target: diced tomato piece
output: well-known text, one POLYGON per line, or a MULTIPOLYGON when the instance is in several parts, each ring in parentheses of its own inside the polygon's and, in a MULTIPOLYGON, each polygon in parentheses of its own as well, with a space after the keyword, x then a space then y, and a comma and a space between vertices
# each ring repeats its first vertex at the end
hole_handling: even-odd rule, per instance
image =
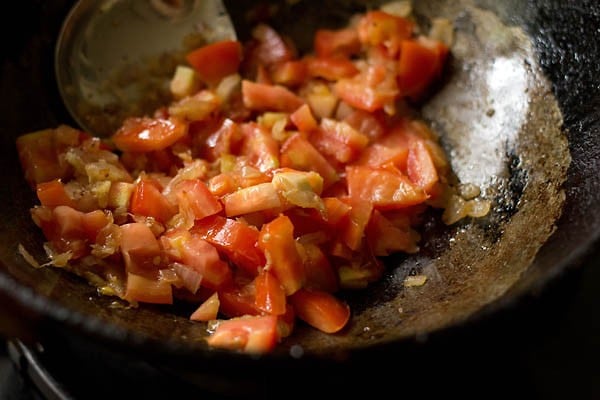
POLYGON ((318 57, 323 57, 342 56, 349 57, 360 52, 361 46, 357 30, 353 28, 343 28, 338 30, 326 29, 317 29, 314 38, 314 46, 315 52, 318 57))
POLYGON ((267 24, 259 23, 252 31, 252 36, 258 43, 253 55, 258 63, 267 66, 291 60, 295 58, 295 50, 283 38, 277 31, 267 24))
POLYGON ((59 162, 58 155, 64 152, 67 148, 80 145, 88 137, 83 132, 67 126, 62 125, 55 129, 46 129, 29 133, 19 136, 16 140, 16 146, 21 166, 23 170, 26 181, 33 187, 38 183, 69 177, 70 167, 67 163, 59 162))
POLYGON ((281 147, 281 166, 304 171, 313 171, 318 173, 323 179, 323 189, 327 188, 340 179, 335 169, 319 151, 306 139, 300 133, 295 133, 288 138, 281 147))
POLYGON ((220 321, 216 329, 207 340, 209 346, 233 350, 238 350, 246 353, 257 354, 267 353, 273 350, 279 341, 278 329, 278 317, 269 315, 267 316, 246 316, 220 321))
POLYGON ((293 306, 298 317, 309 325, 326 333, 336 333, 343 329, 349 321, 351 314, 349 306, 344 302, 328 292, 312 289, 300 289, 288 298, 293 306))
POLYGON ((345 220, 349 215, 352 206, 350 206, 338 198, 336 197, 324 197, 323 199, 327 212, 327 223, 333 227, 337 226, 340 222, 345 220))
POLYGON ((402 95, 409 97, 421 95, 441 74, 448 52, 448 48, 441 42, 423 38, 402 40, 400 57, 398 63, 398 85, 402 95))
POLYGON ((207 138, 202 131, 193 136, 195 140, 197 139, 201 140, 197 147, 201 147, 200 154, 210 161, 218 160, 222 155, 229 154, 236 154, 241 146, 243 137, 238 123, 226 117, 224 120, 214 124, 216 126, 208 125, 207 138))
POLYGON ((387 256, 393 253, 400 252, 413 253, 418 250, 417 242, 418 237, 408 224, 403 229, 395 225, 377 210, 374 210, 366 230, 367 239, 375 256, 387 256))
POLYGON ((390 168, 372 168, 364 166, 348 166, 346 170, 348 189, 350 197, 370 202, 377 208, 382 209, 386 209, 403 208, 424 202, 428 197, 425 191, 411 182, 409 178, 396 169, 390 168))
POLYGON ((295 87, 300 85, 305 82, 308 76, 307 66, 305 62, 301 60, 291 60, 275 64, 271 69, 271 73, 272 83, 283 85, 287 87, 295 87))
POLYGON ((350 78, 356 75, 360 72, 359 70, 350 59, 339 56, 335 57, 305 57, 305 62, 307 66, 308 75, 312 77, 322 78, 331 81, 336 81, 343 78, 350 78))
POLYGON ((423 140, 415 137, 411 139, 409 149, 407 161, 407 173, 410 180, 416 185, 420 187, 426 192, 430 192, 438 181, 439 180, 439 176, 428 148, 423 140))
POLYGON ((287 296, 295 292, 304 285, 306 278, 305 272, 301 257, 296 246, 293 234, 294 226, 288 217, 282 214, 268 223, 262 226, 258 240, 259 247, 263 250, 268 261, 267 268, 277 277, 284 288, 287 296))
POLYGON ((372 10, 363 15, 359 21, 357 29, 359 38, 362 43, 371 46, 385 46, 390 57, 395 57, 400 49, 400 44, 402 40, 410 38, 413 34, 414 24, 410 19, 392 15, 380 10, 372 10))
POLYGON ((262 269, 254 281, 256 290, 255 301, 256 306, 261 310, 269 314, 276 315, 283 315, 286 311, 286 295, 285 290, 275 275, 268 270, 262 269))
POLYGON ((293 112, 304 104, 304 100, 284 86, 276 85, 272 85, 257 83, 247 80, 242 80, 242 93, 244 105, 251 110, 260 111, 274 111, 293 112))
POLYGON ((350 207, 348 218, 341 231, 341 238, 344 244, 351 250, 356 251, 360 249, 365 235, 365 229, 371 217, 373 209, 373 205, 372 201, 357 197, 349 197, 344 199, 350 207))
POLYGON ((267 210, 279 209, 282 205, 280 197, 272 182, 268 182, 240 189, 232 193, 225 196, 223 200, 225 207, 225 212, 228 217, 237 216, 250 213, 267 210))
POLYGON ((386 128, 383 113, 379 112, 367 112, 363 110, 356 109, 346 116, 343 120, 355 129, 368 137, 372 142, 377 140, 386 134, 386 128))
POLYGON ((400 93, 397 84, 395 74, 390 73, 385 65, 377 64, 367 66, 367 69, 354 77, 341 79, 336 82, 334 88, 334 93, 347 103, 354 107, 370 112, 374 112, 383 108, 392 106, 400 93))
POLYGON ((279 167, 279 144, 265 127, 256 123, 247 123, 240 126, 244 139, 241 151, 242 154, 247 156, 250 163, 258 168, 262 172, 266 172, 272 169, 279 167))
POLYGON ((246 315, 258 315, 262 314, 262 310, 256 306, 256 289, 253 281, 243 286, 235 285, 218 290, 220 302, 220 312, 224 315, 230 318, 238 317, 246 315))
POLYGON ((224 261, 220 259, 217 249, 211 244, 196 234, 183 229, 177 229, 168 232, 162 235, 160 241, 166 253, 173 259, 181 262, 187 266, 193 269, 202 275, 202 286, 214 289, 222 287, 231 281, 232 277, 232 273, 228 264, 224 261))
POLYGON ((145 224, 136 222, 125 224, 120 226, 121 239, 120 243, 120 247, 125 263, 126 270, 134 274, 139 274, 143 275, 157 271, 158 267, 156 261, 160 259, 161 249, 158 241, 149 227, 145 224))
POLYGON ((205 183, 199 179, 186 179, 176 185, 174 189, 178 202, 180 211, 185 210, 191 213, 195 219, 201 219, 208 216, 216 214, 222 211, 223 207, 215 195, 212 194, 205 183))
POLYGON ((158 279, 153 279, 128 272, 127 276, 126 291, 124 297, 124 299, 130 302, 139 302, 159 304, 173 304, 172 287, 169 282, 158 279))
POLYGON ((221 79, 238 71, 243 56, 242 46, 239 41, 231 40, 224 40, 206 45, 196 49, 186 54, 186 59, 191 66, 195 69, 200 79, 210 85, 213 86, 219 83, 221 79))
POLYGON ((60 179, 55 179, 47 182, 38 183, 36 186, 36 194, 41 204, 48 207, 55 207, 61 205, 69 206, 74 208, 76 207, 75 202, 68 194, 63 183, 60 179))
POLYGON ((200 304, 200 306, 190 315, 190 320, 197 321, 203 321, 205 322, 217 319, 220 303, 219 299, 218 292, 214 292, 210 297, 200 304))
POLYGON ((332 157, 341 163, 349 163, 358 157, 364 148, 368 145, 369 141, 368 137, 354 129, 347 123, 328 118, 322 118, 320 125, 320 129, 311 134, 310 140, 320 152, 332 157))
POLYGON ((304 104, 291 114, 290 115, 290 119, 298 129, 300 132, 308 133, 318 128, 318 123, 313 114, 308 104, 304 104))
POLYGON ((136 185, 131 198, 130 210, 133 214, 145 216, 154 218, 161 223, 165 223, 177 213, 177 207, 170 202, 160 191, 160 185, 155 181, 149 178, 143 178, 136 185))
POLYGON ((112 223, 112 216, 108 213, 101 210, 95 210, 90 212, 82 214, 82 226, 90 243, 95 243, 98 235, 103 228, 112 223))
POLYGON ((188 131, 188 124, 183 120, 176 117, 172 117, 167 119, 144 117, 130 117, 125 120, 122 125, 112 137, 112 141, 119 150, 127 152, 146 152, 160 150, 168 147, 185 137, 188 131))
POLYGON ((248 273, 252 276, 256 276, 259 267, 265 266, 265 258, 263 253, 258 247, 258 239, 259 231, 255 228, 241 221, 214 215, 197 221, 192 231, 218 248, 218 250, 226 255, 235 265, 248 273))
POLYGON ((337 291, 339 289, 338 278, 336 273, 328 259, 326 254, 314 243, 305 243, 300 245, 302 250, 303 263, 305 267, 307 277, 305 287, 316 289, 332 293, 337 291))

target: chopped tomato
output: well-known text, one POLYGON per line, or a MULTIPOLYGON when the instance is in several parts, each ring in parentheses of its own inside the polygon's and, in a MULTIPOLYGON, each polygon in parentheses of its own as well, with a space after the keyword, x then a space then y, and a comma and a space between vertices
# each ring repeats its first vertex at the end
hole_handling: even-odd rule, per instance
POLYGON ((242 80, 242 92, 244 105, 250 110, 263 111, 277 111, 292 112, 299 108, 305 102, 298 96, 284 86, 257 83, 247 80, 242 80))
POLYGON ((323 179, 323 187, 327 188, 339 179, 338 174, 335 169, 319 151, 307 140, 301 134, 297 133, 290 136, 284 143, 281 148, 281 166, 304 171, 316 171, 323 179))
POLYGON ((123 124, 112 137, 112 141, 119 150, 129 152, 144 152, 160 150, 172 145, 185 136, 188 130, 188 126, 182 119, 175 117, 165 119, 145 117, 130 117, 125 120, 123 124))
POLYGON ((357 30, 353 28, 344 28, 336 30, 320 28, 315 32, 314 43, 315 52, 318 57, 323 57, 342 56, 349 57, 357 54, 362 49, 357 30))
POLYGON ((301 132, 308 133, 318 128, 318 123, 315 118, 308 104, 304 104, 300 107, 290 115, 290 119, 301 132))
POLYGON ((199 321, 209 321, 217 319, 220 303, 219 299, 218 292, 214 292, 210 297, 200 304, 200 305, 190 316, 190 320, 199 321))
POLYGON ((293 306, 298 317, 310 325, 326 333, 333 333, 338 332, 344 328, 350 319, 350 308, 346 303, 327 292, 313 289, 301 289, 289 297, 290 301, 293 306))
POLYGON ((176 206, 171 203, 160 191, 160 186, 156 181, 149 179, 141 179, 136 185, 131 198, 130 210, 133 214, 156 218, 155 219, 160 222, 165 223, 176 214, 177 210, 176 206))
POLYGON ((312 77, 317 77, 332 81, 336 81, 343 78, 350 78, 358 74, 359 70, 350 59, 338 56, 336 57, 306 57, 305 60, 307 67, 308 74, 312 77))
POLYGON ((403 96, 417 96, 422 94, 441 74, 445 61, 449 49, 441 42, 423 38, 418 40, 412 39, 403 40, 401 44, 401 51, 398 63, 398 82, 399 88, 403 96))
POLYGON ((202 180, 196 179, 187 179, 178 184, 174 189, 177 198, 180 211, 188 212, 192 215, 194 219, 201 219, 205 217, 219 213, 223 208, 217 197, 210 192, 207 186, 202 180))
POLYGON ((212 289, 217 289, 229 283, 232 278, 232 273, 228 264, 220 259, 217 249, 211 244, 196 234, 183 229, 178 229, 168 232, 162 235, 160 241, 166 253, 173 259, 179 261, 198 272, 202 277, 202 286, 212 289))
POLYGON ((262 310, 256 305, 256 290, 254 282, 253 280, 251 283, 243 285, 235 285, 224 287, 218 291, 220 300, 220 312, 224 315, 230 318, 243 316, 246 315, 258 315, 262 314, 262 310))
POLYGON ((396 80, 395 74, 389 72, 388 68, 385 65, 378 64, 374 65, 370 65, 362 72, 354 77, 341 79, 336 82, 334 88, 335 93, 343 100, 352 106, 365 111, 372 112, 383 109, 386 107, 392 107, 394 103, 400 94, 396 80))
POLYGON ((36 194, 41 204, 48 207, 55 207, 61 205, 75 207, 75 202, 68 194, 62 181, 57 179, 36 184, 36 194))
POLYGON ((360 18, 358 25, 358 35, 361 42, 370 46, 384 46, 390 57, 395 57, 400 50, 400 44, 402 40, 410 38, 413 34, 414 24, 410 19, 392 15, 380 10, 374 10, 368 12, 360 18))
POLYGON ((252 276, 256 276, 259 267, 265 266, 265 259, 263 253, 258 247, 258 239, 259 233, 257 229, 239 220, 231 219, 216 215, 197 221, 192 231, 212 244, 221 252, 225 254, 234 263, 252 276))
POLYGON ((129 272, 127 275, 126 291, 124 297, 127 300, 131 302, 139 302, 161 304, 172 304, 173 302, 172 287, 170 283, 159 279, 152 279, 129 272))
POLYGON ((363 149, 369 144, 369 138, 346 123, 327 118, 322 118, 320 125, 320 129, 311 134, 310 140, 321 153, 328 155, 341 163, 349 163, 358 157, 363 149))
POLYGON ((242 58, 242 46, 239 41, 229 40, 223 40, 200 47, 186 54, 186 58, 189 64, 193 66, 201 80, 212 86, 216 85, 225 77, 238 71, 242 58))
POLYGON ((271 272, 269 270, 263 269, 254 280, 256 292, 255 299, 256 306, 261 310, 272 315, 281 315, 286 313, 286 295, 285 290, 280 283, 278 278, 271 272))
POLYGON ((306 63, 300 60, 290 60, 275 64, 271 68, 271 75, 273 83, 290 87, 295 87, 300 85, 306 81, 308 74, 306 63))
POLYGON ((413 138, 410 142, 407 160, 407 170, 408 176, 413 183, 421 188, 426 192, 431 192, 435 185, 438 181, 439 177, 431 155, 424 141, 416 138, 413 138))
POLYGON ((216 330, 206 339, 210 346, 232 350, 239 350, 248 353, 258 354, 265 353, 272 351, 279 341, 278 328, 278 318, 275 316, 247 316, 234 318, 227 320, 219 321, 216 330))
POLYGON ((155 272, 158 268, 157 261, 160 261, 161 249, 158 241, 149 227, 142 223, 135 222, 126 224, 120 226, 120 234, 121 236, 120 247, 127 271, 136 274, 144 274, 150 272, 155 272))
POLYGON ((293 233, 293 225, 288 217, 284 215, 280 215, 262 227, 260 233, 258 240, 259 247, 263 250, 268 261, 266 268, 273 272, 285 290, 286 296, 294 293, 304 285, 306 276, 302 260, 295 243, 293 233))
POLYGON ((348 189, 350 197, 370 202, 377 208, 386 209, 402 208, 418 204, 426 200, 428 196, 424 190, 411 182, 410 179, 395 168, 374 168, 363 166, 348 166, 346 170, 348 189))

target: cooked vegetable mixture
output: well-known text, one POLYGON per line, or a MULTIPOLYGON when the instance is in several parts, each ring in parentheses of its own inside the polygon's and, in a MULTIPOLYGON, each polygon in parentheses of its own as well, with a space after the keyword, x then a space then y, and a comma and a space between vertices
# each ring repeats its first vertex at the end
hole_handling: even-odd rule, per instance
POLYGON ((355 16, 345 29, 317 29, 311 54, 299 54, 291 41, 266 24, 257 24, 248 42, 225 41, 209 44, 189 52, 169 83, 173 101, 150 116, 127 118, 110 139, 102 139, 65 125, 20 136, 16 143, 25 177, 35 190, 40 203, 31 208, 31 216, 46 238, 47 265, 68 269, 97 286, 100 294, 118 297, 135 308, 141 303, 171 304, 184 301, 198 307, 189 316, 192 321, 208 322, 207 342, 210 346, 255 353, 270 352, 300 322, 330 334, 342 331, 352 315, 340 292, 365 288, 385 274, 384 257, 396 252, 414 253, 419 250, 421 215, 431 207, 443 210, 443 219, 448 225, 464 217, 486 215, 490 204, 476 195, 464 197, 452 178, 449 163, 435 133, 407 106, 424 97, 441 78, 448 55, 452 31, 448 21, 433 21, 431 32, 423 33, 405 8, 393 4, 355 16))

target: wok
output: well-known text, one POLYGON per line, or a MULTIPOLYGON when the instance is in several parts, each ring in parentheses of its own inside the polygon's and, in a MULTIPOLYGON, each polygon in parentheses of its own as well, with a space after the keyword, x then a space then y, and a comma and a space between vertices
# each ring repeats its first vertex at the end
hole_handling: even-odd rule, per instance
MULTIPOLYGON (((423 115, 440 134, 459 180, 478 184, 493 203, 492 212, 483 219, 467 220, 449 227, 438 222, 439 215, 432 214, 425 225, 422 251, 414 256, 390 257, 386 278, 364 291, 346 294, 354 314, 348 328, 339 334, 327 335, 300 324, 292 337, 285 340, 272 355, 251 356, 207 348, 202 339, 206 334, 204 325, 189 322, 185 313, 152 305, 133 309, 111 307, 112 299, 98 296, 94 288, 60 269, 33 269, 16 250, 21 243, 36 259, 43 259, 43 238, 28 213, 36 198, 24 180, 15 149, 15 138, 22 133, 72 122, 59 97, 52 70, 54 44, 64 16, 73 2, 64 0, 50 2, 21 0, 13 11, 16 31, 2 31, 10 39, 3 52, 0 85, 3 100, 0 115, 0 169, 5 172, 0 191, 0 289, 2 304, 1 328, 4 334, 31 343, 56 344, 75 365, 97 350, 132 362, 142 360, 187 383, 219 392, 238 393, 265 387, 273 376, 285 383, 290 376, 302 376, 302 390, 311 391, 311 382, 346 382, 352 376, 384 374, 376 362, 393 359, 404 361, 401 374, 425 364, 412 364, 433 341, 440 340, 447 344, 484 322, 501 314, 508 325, 511 311, 588 258, 595 247, 600 230, 600 179, 598 175, 600 155, 600 46, 595 38, 600 27, 600 4, 595 1, 511 0, 414 1, 418 17, 446 16, 456 24, 456 37, 446 79, 424 104, 423 115), (406 274, 423 273, 430 279, 422 288, 404 288, 402 283, 406 274)), ((273 26, 291 35, 305 49, 314 26, 342 26, 351 13, 375 2, 323 0, 319 2, 281 2, 273 26)), ((254 1, 231 1, 227 4, 242 39, 248 32, 247 11, 254 1)))

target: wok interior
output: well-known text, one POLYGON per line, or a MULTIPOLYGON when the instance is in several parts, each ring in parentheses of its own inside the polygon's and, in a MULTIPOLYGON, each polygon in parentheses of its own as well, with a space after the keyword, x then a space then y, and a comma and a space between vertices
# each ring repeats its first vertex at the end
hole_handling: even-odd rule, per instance
MULTIPOLYGON (((523 20, 504 17, 527 11, 519 1, 491 2, 430 0, 415 2, 415 11, 425 25, 428 17, 449 17, 457 28, 447 78, 423 109, 423 115, 440 134, 458 178, 463 182, 480 185, 486 197, 494 200, 490 216, 445 227, 434 212, 426 224, 421 253, 409 257, 399 256, 388 259, 389 271, 385 279, 366 290, 346 295, 354 313, 350 326, 342 334, 328 335, 299 324, 294 334, 277 349, 275 356, 288 354, 299 345, 305 355, 337 355, 424 334, 455 325, 511 299, 511 295, 531 288, 532 283, 543 281, 554 266, 563 264, 576 243, 565 243, 559 258, 535 256, 555 230, 565 202, 563 187, 572 160, 559 104, 553 94, 552 85, 540 68, 534 42, 524 29, 518 26, 523 20), (415 273, 428 275, 427 283, 420 287, 404 288, 404 276, 415 273)), ((10 93, 10 101, 4 101, 2 117, 2 165, 7 174, 0 195, 3 200, 0 255, 1 287, 40 315, 40 328, 43 317, 107 340, 129 343, 155 343, 159 346, 181 346, 189 353, 207 355, 205 325, 188 321, 188 310, 153 306, 132 309, 114 306, 113 299, 97 295, 95 289, 79 279, 56 269, 33 269, 17 252, 20 243, 38 260, 44 260, 43 237, 31 220, 28 209, 35 203, 34 194, 24 181, 16 155, 14 140, 19 134, 71 122, 61 102, 51 73, 53 45, 60 23, 71 2, 59 1, 42 8, 38 28, 32 27, 15 46, 13 57, 4 62, 1 81, 2 93, 10 93)), ((295 37, 302 48, 312 34, 305 24, 341 26, 353 12, 363 10, 366 2, 321 1, 317 2, 301 1, 281 10, 273 25, 295 37)), ((231 1, 228 5, 235 19, 242 18, 250 1, 231 1)), ((563 229, 577 229, 572 223, 563 229)))

